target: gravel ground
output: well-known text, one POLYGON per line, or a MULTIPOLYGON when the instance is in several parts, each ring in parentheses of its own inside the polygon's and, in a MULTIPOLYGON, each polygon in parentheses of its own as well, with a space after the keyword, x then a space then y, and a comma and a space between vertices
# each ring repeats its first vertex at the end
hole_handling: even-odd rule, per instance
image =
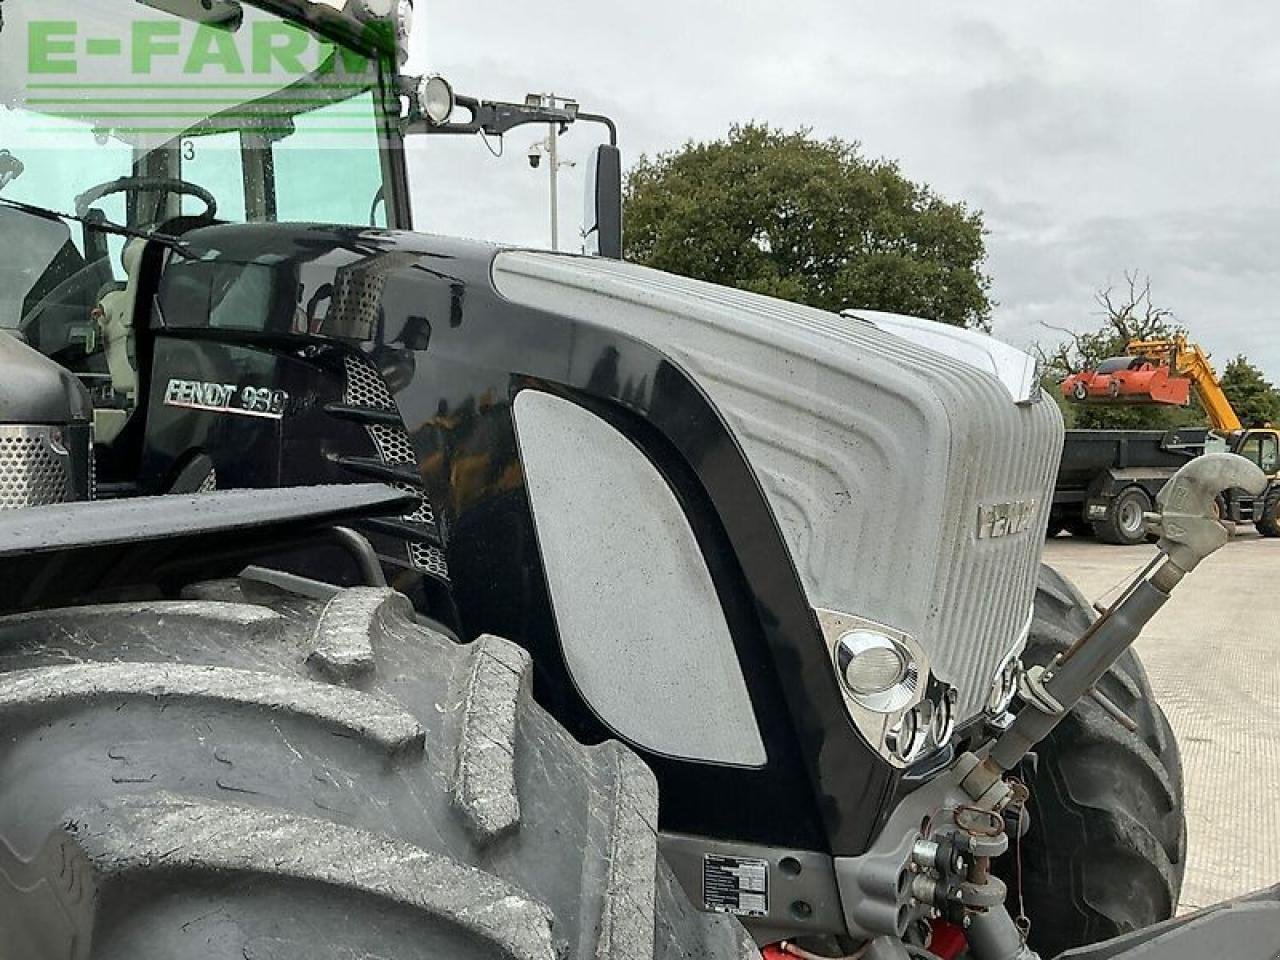
MULTIPOLYGON (((1136 643, 1158 697, 1178 736, 1185 768, 1189 839, 1188 867, 1182 894, 1182 912, 1280 882, 1280 540, 1264 540, 1251 531, 1241 534, 1184 580, 1164 609, 1152 621, 1136 643)), ((1095 602, 1152 557, 1153 547, 1117 547, 1064 536, 1046 543, 1045 560, 1071 579, 1095 602)))

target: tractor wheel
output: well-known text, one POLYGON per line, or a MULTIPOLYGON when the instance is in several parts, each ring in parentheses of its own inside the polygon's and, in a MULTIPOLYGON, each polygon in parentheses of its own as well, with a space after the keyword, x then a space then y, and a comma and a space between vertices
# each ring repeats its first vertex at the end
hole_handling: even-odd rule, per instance
POLYGON ((1275 486, 1267 492, 1261 514, 1255 524, 1257 530, 1262 537, 1275 538, 1280 537, 1280 486, 1275 486))
POLYGON ((1087 400, 1089 395, 1087 385, 1082 381, 1078 381, 1073 385, 1072 392, 1073 398, 1078 401, 1083 401, 1087 400))
POLYGON ((1143 515, 1153 509, 1152 500, 1142 487, 1132 486, 1123 490, 1112 502, 1105 518, 1092 524, 1096 535, 1103 542, 1120 545, 1135 545, 1146 541, 1147 533, 1143 515))
POLYGON ((25 960, 347 960, 664 958, 757 956, 737 922, 694 912, 656 850, 656 781, 640 759, 616 743, 581 746, 530 699, 530 657, 516 645, 489 636, 463 647, 418 624, 407 598, 387 589, 356 588, 312 600, 246 580, 201 585, 185 601, 93 606, 0 618, 0 953, 25 960))
MULTIPOLYGON (((1102 940, 1170 918, 1176 909, 1185 867, 1185 818, 1181 762, 1175 738, 1152 693, 1146 674, 1135 653, 1130 649, 1098 684, 1098 689, 1136 725, 1132 733, 1093 699, 1082 700, 1037 749, 1037 763, 1022 770, 1029 792, 1030 831, 998 867, 1010 888, 1010 906, 1017 910, 1020 890, 1023 909, 1031 921, 1030 943, 1043 957, 1057 956, 1061 951, 1102 940)), ((1095 620, 1091 607, 1070 583, 1050 567, 1042 566, 1031 635, 1024 661, 1043 665, 1069 646, 1095 620)))

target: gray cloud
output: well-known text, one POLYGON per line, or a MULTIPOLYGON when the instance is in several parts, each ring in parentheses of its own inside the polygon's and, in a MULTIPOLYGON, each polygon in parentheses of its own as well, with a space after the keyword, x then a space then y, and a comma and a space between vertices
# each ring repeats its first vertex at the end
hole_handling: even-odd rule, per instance
MULTIPOLYGON (((611 3, 435 0, 427 9, 415 65, 449 74, 460 90, 505 98, 554 88, 616 117, 630 158, 721 135, 732 122, 756 119, 861 141, 867 154, 895 157, 907 174, 986 212, 998 334, 1021 344, 1047 335, 1040 323, 1091 326, 1094 291, 1132 268, 1151 274, 1156 295, 1221 359, 1246 351, 1280 380, 1280 321, 1272 307, 1280 271, 1277 207, 1280 203, 1280 126, 1270 121, 1280 94, 1280 7, 1258 0, 1233 5, 1229 13, 1207 0, 1046 3, 999 0, 881 3, 822 0, 611 3)), ((415 144, 413 161, 420 228, 532 244, 547 243, 546 175, 529 170, 523 154, 538 132, 511 136, 504 160, 494 160, 472 140, 415 144)), ((563 232, 578 229, 581 167, 564 176, 563 232)), ((569 159, 583 160, 592 141, 585 130, 573 132, 564 144, 569 159)))

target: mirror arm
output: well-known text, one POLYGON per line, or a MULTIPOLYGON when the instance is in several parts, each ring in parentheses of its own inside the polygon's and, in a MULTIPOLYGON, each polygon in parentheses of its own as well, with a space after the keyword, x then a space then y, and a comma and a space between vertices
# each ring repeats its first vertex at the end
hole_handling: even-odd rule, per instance
POLYGON ((579 112, 576 117, 580 121, 593 122, 602 124, 606 126, 609 132, 609 140, 610 146, 618 146, 618 136, 616 124, 612 119, 604 115, 579 112))
POLYGON ((573 123, 577 114, 566 109, 528 106, 524 104, 482 101, 475 98, 458 95, 456 99, 457 106, 471 113, 470 119, 461 122, 453 121, 437 125, 430 124, 418 112, 416 108, 412 108, 405 127, 405 134, 467 134, 482 133, 488 136, 501 136, 517 127, 530 124, 544 124, 559 123, 564 126, 573 123))

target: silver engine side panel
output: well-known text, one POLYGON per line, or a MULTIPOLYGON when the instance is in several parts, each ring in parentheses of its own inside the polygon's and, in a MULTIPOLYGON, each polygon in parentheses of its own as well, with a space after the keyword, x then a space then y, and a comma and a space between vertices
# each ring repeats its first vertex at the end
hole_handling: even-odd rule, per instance
POLYGON ((624 740, 664 755, 741 766, 761 766, 768 760, 728 624, 696 538, 676 496, 642 451, 607 423, 569 400, 527 389, 516 397, 514 408, 522 461, 565 662, 578 690, 604 723, 624 740))
POLYGON ((716 405, 741 445, 771 504, 812 607, 837 610, 893 626, 919 639, 937 676, 958 689, 957 718, 963 721, 982 712, 998 666, 1018 642, 1031 608, 1051 485, 1062 449, 1063 421, 1053 402, 1016 405, 996 377, 867 325, 818 310, 657 272, 627 263, 508 250, 495 258, 493 283, 507 299, 621 332, 654 345, 695 379, 716 405), (983 507, 1036 502, 1031 522, 1018 532, 978 538, 983 507))

